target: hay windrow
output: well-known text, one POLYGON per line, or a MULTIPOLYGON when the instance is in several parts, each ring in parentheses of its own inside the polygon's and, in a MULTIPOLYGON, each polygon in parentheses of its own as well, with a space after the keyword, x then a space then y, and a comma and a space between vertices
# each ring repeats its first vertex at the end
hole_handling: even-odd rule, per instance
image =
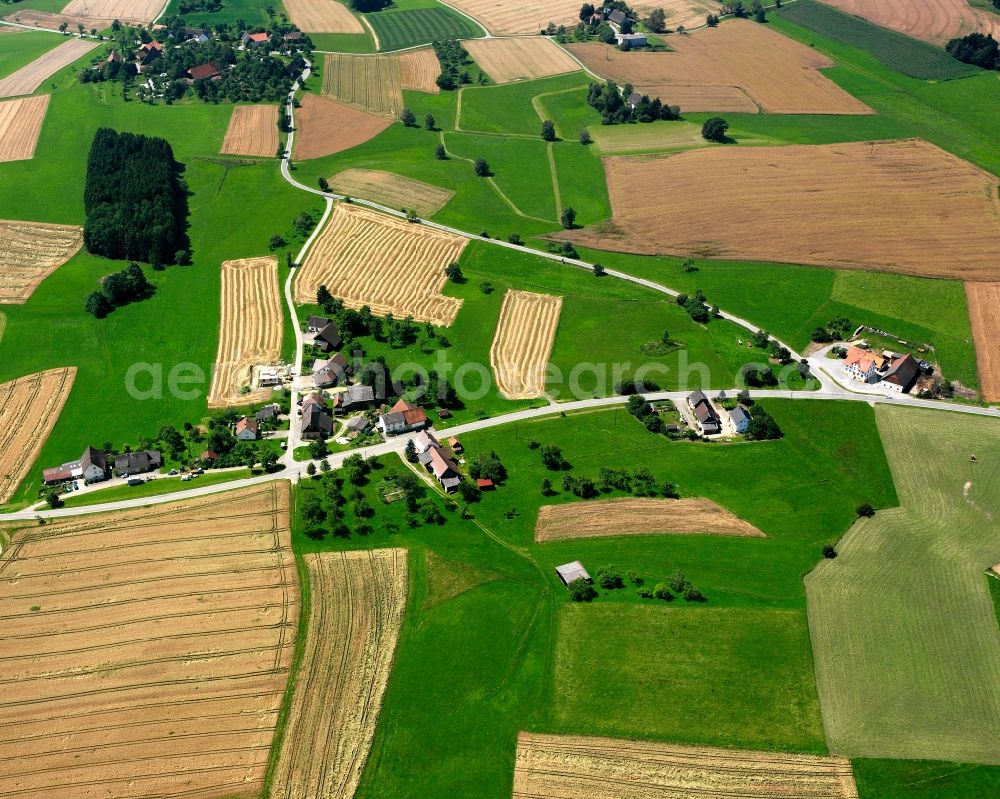
POLYGON ((562 305, 562 297, 523 291, 508 290, 504 297, 490 351, 490 361, 499 390, 507 399, 529 399, 544 396, 546 372, 554 341, 562 305))
POLYGON ((436 94, 441 91, 435 82, 441 71, 440 64, 433 50, 429 48, 420 48, 401 53, 395 56, 399 64, 400 80, 402 89, 415 90, 436 94))

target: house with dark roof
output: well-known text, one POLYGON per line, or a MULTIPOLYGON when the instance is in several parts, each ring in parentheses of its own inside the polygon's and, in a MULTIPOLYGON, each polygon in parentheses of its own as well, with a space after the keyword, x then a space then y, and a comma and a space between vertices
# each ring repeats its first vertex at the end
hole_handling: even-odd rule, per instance
POLYGON ((148 43, 142 44, 136 54, 136 60, 140 66, 147 66, 162 55, 163 46, 159 42, 153 41, 148 43))
POLYGON ((627 17, 625 13, 617 8, 607 14, 607 21, 611 24, 618 27, 625 23, 627 17))
POLYGON ((375 396, 373 387, 359 384, 349 386, 345 391, 335 393, 332 398, 332 405, 335 413, 346 413, 370 407, 375 404, 375 396))
POLYGON ((572 582, 576 580, 581 579, 588 583, 592 582, 591 577, 580 561, 573 561, 573 562, 557 566, 555 570, 560 580, 567 586, 572 582))
POLYGON ((221 80, 221 74, 220 67, 211 62, 197 65, 187 70, 187 76, 192 80, 221 80))
POLYGON ((741 434, 746 432, 752 417, 750 415, 742 405, 739 405, 729 412, 730 419, 737 433, 741 434))
POLYGON ((633 92, 626 99, 626 103, 630 108, 634 110, 638 106, 642 99, 642 95, 635 92, 633 92))
POLYGON ((312 343, 324 352, 329 352, 337 349, 342 345, 343 341, 336 324, 329 320, 327 324, 315 331, 312 337, 312 343))
POLYGON ((88 446, 78 460, 62 464, 58 467, 43 470, 43 481, 47 484, 54 484, 71 480, 83 480, 88 483, 104 481, 110 477, 111 471, 111 465, 107 453, 88 446))
POLYGON ((639 33, 617 33, 615 38, 618 46, 627 45, 627 49, 646 47, 648 43, 646 35, 639 33))
POLYGON ((306 440, 325 439, 332 435, 333 425, 333 419, 320 405, 313 403, 304 408, 301 423, 301 437, 306 440))
POLYGON ((274 420, 280 415, 280 407, 276 404, 271 403, 256 411, 255 418, 258 424, 274 420))
POLYGON ((371 427, 371 423, 364 415, 357 415, 349 420, 346 425, 347 434, 348 438, 354 438, 367 432, 371 427))
POLYGON ((687 403, 703 435, 718 435, 721 431, 721 421, 717 412, 706 395, 700 390, 695 390, 687 397, 687 403))
POLYGON ((346 358, 342 353, 336 353, 330 360, 317 359, 313 365, 312 375, 314 384, 318 388, 328 388, 336 385, 348 376, 350 368, 346 358))
POLYGON ((909 353, 904 356, 896 356, 882 378, 882 383, 888 390, 899 393, 908 393, 916 382, 920 374, 920 367, 916 359, 909 353))
POLYGON ((314 315, 310 315, 307 319, 307 332, 314 333, 322 329, 332 322, 330 319, 326 317, 314 315))
POLYGON ((160 469, 163 464, 162 454, 158 451, 148 450, 144 450, 116 455, 114 461, 115 473, 121 477, 149 472, 160 469))

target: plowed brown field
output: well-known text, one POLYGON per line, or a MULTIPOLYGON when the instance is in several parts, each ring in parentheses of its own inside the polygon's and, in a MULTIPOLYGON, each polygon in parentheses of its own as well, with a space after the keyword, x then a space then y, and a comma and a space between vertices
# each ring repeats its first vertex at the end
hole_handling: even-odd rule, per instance
POLYGON ((439 93, 440 90, 436 83, 436 79, 441 71, 440 64, 432 49, 427 48, 407 51, 396 56, 399 62, 400 80, 403 89, 416 90, 431 93, 439 93))
POLYGON ((155 19, 164 6, 164 0, 71 0, 62 10, 62 14, 72 16, 101 19, 117 19, 122 22, 129 22, 145 24, 155 19))
POLYGON ((593 71, 620 84, 632 83, 638 92, 660 97, 663 102, 678 105, 686 111, 759 111, 784 114, 872 114, 873 110, 846 92, 817 70, 835 65, 820 53, 755 22, 733 19, 713 28, 697 30, 685 36, 670 37, 671 52, 625 52, 601 43, 572 44, 569 49, 593 71))
POLYGON ((519 80, 546 77, 580 70, 579 64, 554 42, 546 38, 496 38, 468 40, 462 45, 495 83, 504 83, 519 80))
POLYGON ((981 394, 987 402, 1000 402, 1000 282, 991 283, 965 283, 972 330, 976 349, 981 394))
POLYGON ((95 41, 75 38, 71 38, 0 81, 0 97, 8 97, 31 94, 46 80, 58 71, 77 60, 99 44, 95 41))
POLYGON ((622 498, 553 505, 540 506, 535 529, 535 541, 546 541, 604 536, 691 533, 752 537, 763 537, 764 533, 753 525, 706 498, 665 499, 622 498))
POLYGON ((244 405, 271 397, 271 388, 249 393, 241 393, 241 388, 250 385, 252 367, 257 364, 275 364, 280 357, 283 326, 283 317, 278 282, 276 257, 261 257, 223 262, 221 270, 221 313, 219 346, 208 399, 209 407, 218 407, 237 404, 244 405))
POLYGON ((370 112, 395 118, 401 113, 403 107, 399 60, 393 56, 383 55, 363 55, 327 54, 323 78, 323 93, 334 97, 340 101, 361 107, 370 112))
POLYGON ((350 11, 346 5, 336 0, 285 0, 284 5, 292 22, 304 31, 319 33, 340 33, 363 34, 365 30, 361 23, 350 11))
POLYGON ((527 399, 543 396, 545 391, 545 376, 558 324, 562 303, 562 297, 523 291, 508 290, 504 298, 490 352, 490 360, 499 391, 509 399, 527 399))
POLYGON ((368 756, 390 674, 407 598, 407 553, 403 548, 312 554, 305 555, 311 586, 311 605, 306 643, 288 723, 270 794, 273 799, 300 799, 306 797, 353 798, 368 756))
POLYGON ((267 157, 274 157, 280 144, 277 126, 278 110, 277 105, 243 105, 234 107, 220 153, 267 157))
POLYGON ((76 367, 67 367, 28 375, 0 385, 0 505, 9 500, 31 468, 57 421, 74 382, 76 367))
POLYGON ((394 122, 386 117, 375 115, 328 98, 307 93, 302 96, 302 106, 296 113, 296 131, 294 139, 294 158, 305 160, 334 154, 359 145, 375 137, 394 122))
POLYGON ((34 157, 37 142, 48 106, 49 94, 0 102, 0 162, 27 160, 34 157))
POLYGON ((299 592, 289 533, 289 490, 286 482, 272 482, 260 487, 130 511, 76 517, 15 531, 0 563, 0 598, 5 644, 0 673, 4 688, 0 701, 0 795, 28 799, 250 796, 260 792, 295 642, 299 592))
POLYGON ((298 302, 313 303, 319 286, 324 285, 349 307, 358 308, 367 304, 376 315, 394 314, 397 318, 411 316, 417 321, 443 325, 452 324, 462 304, 461 300, 440 294, 446 280, 444 269, 450 263, 458 260, 466 244, 466 239, 379 214, 350 204, 340 203, 336 207, 323 231, 316 240, 298 271, 295 283, 295 295, 298 302))
POLYGON ((611 796, 632 799, 773 799, 857 799, 858 795, 850 761, 844 758, 677 745, 609 738, 522 733, 518 734, 513 793, 514 799, 606 799, 611 796))
POLYGON ((554 235, 599 248, 638 253, 745 259, 898 272, 922 276, 984 281, 1000 280, 1000 208, 995 177, 921 139, 900 141, 743 148, 715 147, 663 157, 604 160, 613 212, 612 225, 554 235), (656 223, 669 218, 670 225, 656 223))
POLYGON ((82 228, 74 226, 7 220, 0 220, 0 304, 18 304, 26 302, 38 285, 50 274, 65 263, 79 251, 83 243, 82 228))
POLYGON ((942 45, 952 38, 975 32, 991 33, 996 39, 1000 33, 1000 17, 971 7, 966 0, 822 0, 830 5, 848 13, 862 17, 878 25, 936 44, 942 45))
POLYGON ((422 217, 429 217, 441 209, 453 196, 454 192, 449 190, 391 173, 377 170, 357 169, 352 168, 343 171, 329 178, 329 184, 334 191, 348 196, 364 198, 395 209, 405 208, 414 210, 422 217))

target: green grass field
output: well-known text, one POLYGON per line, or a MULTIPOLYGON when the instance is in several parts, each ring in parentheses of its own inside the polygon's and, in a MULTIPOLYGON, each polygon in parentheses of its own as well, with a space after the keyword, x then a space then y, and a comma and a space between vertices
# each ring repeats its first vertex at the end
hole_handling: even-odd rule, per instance
POLYGON ((802 27, 845 44, 866 50, 887 66, 911 77, 927 80, 946 80, 975 74, 981 70, 953 59, 944 49, 873 24, 859 17, 844 13, 815 0, 797 0, 776 12, 775 16, 787 19, 802 27))
POLYGON ((4 33, 0 50, 0 78, 6 77, 62 43, 62 38, 50 32, 20 31, 16 33, 4 33))
POLYGON ((180 491, 244 479, 251 477, 251 470, 244 468, 214 472, 209 471, 194 478, 189 482, 182 482, 179 477, 162 477, 147 481, 142 486, 117 486, 81 495, 64 495, 64 507, 76 507, 94 505, 132 499, 160 496, 180 491))
POLYGON ((423 7, 392 9, 364 15, 365 19, 372 27, 378 39, 380 51, 398 50, 449 38, 475 38, 484 35, 483 30, 467 18, 441 5, 436 3, 423 7))
POLYGON ((981 765, 919 760, 884 760, 856 759, 852 763, 860 799, 981 799, 985 797, 1000 795, 1000 768, 981 765))
POLYGON ((542 119, 532 100, 541 95, 543 101, 549 93, 588 86, 588 78, 582 71, 548 78, 516 82, 497 86, 475 87, 465 87, 461 90, 461 112, 458 129, 471 132, 482 132, 509 135, 521 135, 536 138, 540 136, 542 119))
POLYGON ((806 580, 811 631, 828 740, 833 751, 859 757, 933 758, 1000 765, 1000 635, 982 568, 996 561, 997 514, 1000 510, 1000 422, 932 411, 879 407, 876 416, 902 506, 857 523, 842 542, 838 559, 822 563, 806 580))
MULTIPOLYGON (((266 9, 271 8, 275 13, 276 17, 286 13, 281 2, 270 2, 266 0, 223 0, 223 7, 218 12, 206 13, 189 13, 182 16, 189 26, 212 26, 219 23, 232 24, 241 19, 249 26, 266 26, 271 22, 266 9)), ((164 16, 180 16, 180 0, 171 0, 164 16)))
POLYGON ((317 51, 322 51, 346 53, 372 53, 376 51, 374 39, 368 31, 363 34, 310 33, 309 36, 317 51))

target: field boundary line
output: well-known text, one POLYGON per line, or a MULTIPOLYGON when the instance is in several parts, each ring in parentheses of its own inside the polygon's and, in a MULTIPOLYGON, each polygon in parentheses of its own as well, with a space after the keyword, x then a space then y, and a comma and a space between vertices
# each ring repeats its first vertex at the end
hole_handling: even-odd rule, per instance
POLYGON ((553 143, 547 141, 546 148, 556 209, 556 215, 561 218, 563 211, 560 188, 556 163, 554 156, 553 143))
POLYGON ((374 28, 363 14, 360 14, 361 21, 365 27, 367 27, 373 38, 375 44, 376 54, 381 53, 382 49, 380 40, 374 28))

